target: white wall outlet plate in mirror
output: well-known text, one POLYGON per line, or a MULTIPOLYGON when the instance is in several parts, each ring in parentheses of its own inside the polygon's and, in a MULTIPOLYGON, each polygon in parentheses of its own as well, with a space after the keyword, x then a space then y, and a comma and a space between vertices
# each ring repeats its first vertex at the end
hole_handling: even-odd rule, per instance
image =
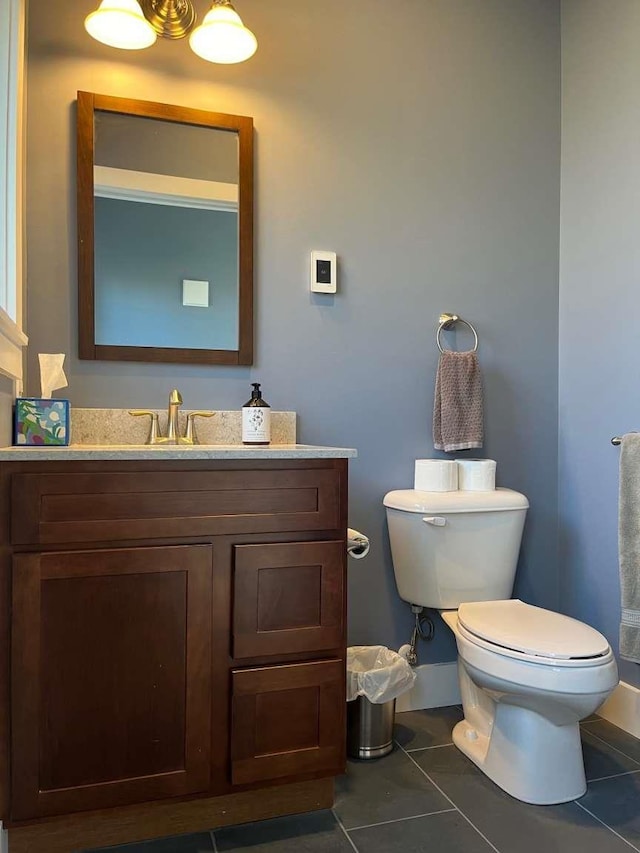
POLYGON ((201 307, 205 308, 209 307, 209 282, 205 280, 188 280, 184 279, 182 283, 183 287, 182 300, 183 306, 197 307, 201 307))

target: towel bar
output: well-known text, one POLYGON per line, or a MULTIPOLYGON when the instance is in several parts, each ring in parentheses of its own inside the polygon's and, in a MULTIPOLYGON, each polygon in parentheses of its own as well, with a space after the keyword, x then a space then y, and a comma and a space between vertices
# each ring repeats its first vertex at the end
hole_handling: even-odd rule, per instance
POLYGON ((476 352, 478 348, 478 336, 475 328, 471 323, 455 314, 449 313, 442 313, 439 317, 439 324, 436 339, 438 348, 441 353, 445 352, 441 344, 440 337, 442 330, 447 330, 457 322, 464 324, 470 329, 474 337, 474 348, 469 352, 476 352))

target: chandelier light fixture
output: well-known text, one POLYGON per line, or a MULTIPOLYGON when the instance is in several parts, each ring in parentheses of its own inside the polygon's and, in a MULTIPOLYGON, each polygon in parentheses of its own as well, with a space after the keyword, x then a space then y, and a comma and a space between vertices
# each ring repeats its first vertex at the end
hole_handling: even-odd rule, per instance
POLYGON ((249 59, 257 49, 256 36, 245 26, 229 0, 213 0, 211 7, 200 25, 196 26, 196 13, 191 0, 103 0, 98 8, 85 18, 85 29, 95 39, 112 47, 130 50, 142 49, 151 46, 158 36, 173 39, 179 39, 188 36, 191 49, 200 57, 211 62, 226 64, 238 63, 249 59))

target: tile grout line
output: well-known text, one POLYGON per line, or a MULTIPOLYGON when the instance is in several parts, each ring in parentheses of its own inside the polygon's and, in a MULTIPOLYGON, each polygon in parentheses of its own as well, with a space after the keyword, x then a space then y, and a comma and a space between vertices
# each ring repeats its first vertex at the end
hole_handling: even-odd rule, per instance
MULTIPOLYGON (((453 742, 448 742, 448 743, 432 745, 427 747, 421 747, 409 749, 404 748, 404 751, 408 754, 415 752, 419 752, 432 749, 436 749, 454 745, 453 742)), ((401 745, 396 741, 397 746, 401 745)))
POLYGON ((347 840, 355 853, 359 853, 358 849, 353 840, 345 828, 341 820, 335 810, 336 809, 332 807, 331 812, 347 840))
POLYGON ((461 816, 496 853, 501 853, 498 849, 455 803, 437 784, 429 775, 412 757, 401 745, 400 748, 409 759, 416 767, 441 794, 448 801, 461 816))
POLYGON ((624 756, 635 763, 639 765, 640 770, 640 764, 637 760, 620 749, 619 749, 589 729, 585 727, 585 731, 592 737, 599 741, 613 750, 624 756))
POLYGON ((583 810, 602 825, 610 831, 632 849, 638 852, 638 848, 626 839, 614 829, 603 821, 596 815, 578 801, 574 801, 576 805, 583 810))
POLYGON ((411 815, 404 817, 382 821, 366 825, 351 827, 345 831, 349 832, 376 827, 399 822, 437 815, 445 813, 450 813, 456 811, 455 807, 447 809, 442 809, 427 813, 415 815, 411 815))
POLYGON ((210 830, 209 832, 211 839, 213 849, 213 853, 218 853, 217 843, 216 840, 215 836, 215 832, 214 830, 210 830))
POLYGON ((587 780, 587 785, 593 783, 611 779, 619 778, 623 776, 636 774, 640 773, 640 766, 638 769, 630 770, 619 773, 587 780))

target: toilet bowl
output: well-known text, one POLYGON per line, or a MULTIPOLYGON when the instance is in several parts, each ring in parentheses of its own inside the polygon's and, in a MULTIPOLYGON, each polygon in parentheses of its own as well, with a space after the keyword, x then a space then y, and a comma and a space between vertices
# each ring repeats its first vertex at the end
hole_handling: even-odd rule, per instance
POLYGON ((606 638, 593 628, 563 615, 508 598, 512 593, 521 538, 528 502, 524 496, 507 488, 488 492, 452 492, 442 493, 401 490, 388 493, 385 498, 394 570, 400 597, 411 604, 436 609, 454 634, 458 651, 458 671, 464 718, 453 730, 453 743, 501 788, 522 801, 542 805, 566 802, 584 795, 586 784, 578 721, 593 713, 618 684, 617 664, 606 638))
POLYGON ((586 792, 586 783, 578 722, 594 712, 612 691, 618 681, 616 661, 606 639, 598 632, 574 619, 514 600, 461 605, 459 611, 444 611, 441 615, 455 635, 458 651, 459 680, 465 718, 453 730, 453 743, 506 792, 525 802, 542 805, 575 800, 586 792), (549 651, 550 635, 556 634, 554 651, 549 651), (515 633, 507 627, 511 618, 518 629, 515 633))

